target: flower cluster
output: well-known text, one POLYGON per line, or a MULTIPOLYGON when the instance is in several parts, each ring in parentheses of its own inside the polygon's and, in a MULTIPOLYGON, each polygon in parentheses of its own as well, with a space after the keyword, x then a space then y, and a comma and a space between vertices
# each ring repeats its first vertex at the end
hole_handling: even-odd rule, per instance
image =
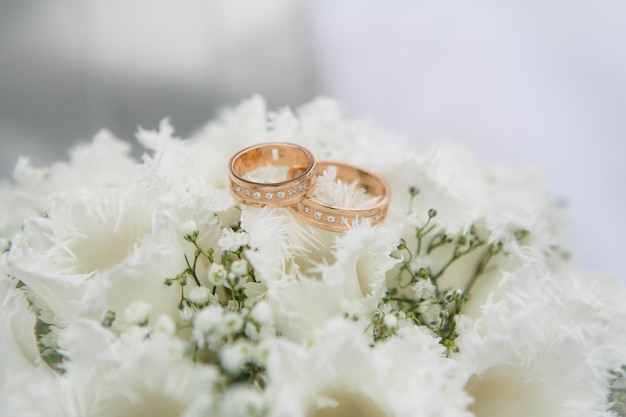
MULTIPOLYGON (((268 111, 262 98, 254 97, 229 110, 190 138, 178 138, 167 119, 155 131, 139 129, 136 138, 145 151, 140 161, 130 157, 130 145, 105 131, 71 151, 68 161, 37 169, 24 158, 17 162, 12 180, 0 184, 0 415, 99 416, 141 415, 310 417, 335 416, 606 416, 624 413, 624 367, 626 363, 626 291, 616 279, 582 270, 570 262, 560 208, 549 200, 542 178, 536 172, 485 166, 454 144, 417 148, 367 122, 345 120, 334 102, 321 98, 296 110, 268 111), (284 208, 257 208, 238 204, 229 193, 226 165, 233 153, 257 142, 300 143, 318 156, 367 167, 388 181, 392 194, 386 222, 376 228, 363 221, 344 233, 321 230, 300 221, 284 208)), ((319 177, 315 198, 340 206, 359 206, 373 203, 365 191, 337 180, 331 171, 319 177)), ((265 166, 252 174, 257 179, 279 178, 285 172, 265 166)))

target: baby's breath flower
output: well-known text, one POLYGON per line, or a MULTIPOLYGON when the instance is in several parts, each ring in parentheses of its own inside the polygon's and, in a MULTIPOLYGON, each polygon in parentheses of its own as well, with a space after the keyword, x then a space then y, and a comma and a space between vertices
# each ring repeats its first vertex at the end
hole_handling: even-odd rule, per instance
POLYGON ((434 284, 430 280, 426 279, 419 279, 411 288, 416 299, 420 300, 424 300, 429 299, 435 296, 436 292, 436 288, 434 284))
POLYGON ((251 322, 246 322, 244 328, 244 334, 251 340, 255 341, 259 339, 261 334, 259 331, 258 326, 251 322))
POLYGON ((214 285, 222 285, 225 283, 228 273, 223 265, 214 263, 210 267, 208 273, 208 281, 214 285))
POLYGON ((191 220, 186 220, 181 226, 180 230, 183 235, 188 240, 192 242, 193 242, 197 239, 198 235, 198 227, 195 221, 191 220))
POLYGON ((396 329, 398 324, 398 321, 396 316, 392 314, 386 314, 384 317, 383 322, 387 329, 392 330, 396 329))
POLYGON ((264 301, 259 301, 253 308, 251 312, 251 317, 254 322, 260 325, 271 325, 273 322, 273 317, 271 309, 268 303, 264 301))
POLYGON ((223 319, 223 315, 222 308, 217 306, 209 306, 196 314, 193 324, 192 339, 198 343, 201 347, 204 346, 206 337, 211 333, 219 326, 223 319))
POLYGON ((219 247, 224 251, 228 251, 235 252, 241 248, 249 243, 249 236, 247 232, 240 230, 236 232, 231 229, 224 229, 220 238, 218 242, 219 247))
POLYGON ((219 358, 222 369, 231 375, 239 375, 242 371, 243 366, 247 363, 252 362, 254 358, 254 346, 249 342, 241 339, 233 344, 225 346, 219 353, 219 358))
POLYGON ((425 324, 430 325, 435 325, 441 321, 440 312, 441 314, 442 309, 441 305, 437 303, 424 302, 419 305, 418 310, 421 315, 422 320, 425 324))
POLYGON ((233 290, 233 291, 243 289, 247 281, 246 278, 238 276, 232 272, 228 273, 227 283, 223 285, 229 288, 233 290))
POLYGON ((143 325, 147 324, 149 317, 149 313, 151 309, 151 305, 147 303, 142 300, 138 300, 131 303, 125 310, 125 317, 126 321, 130 324, 143 325))
POLYGON ((421 255, 415 257, 411 262, 409 266, 410 270, 416 275, 422 268, 428 268, 433 266, 434 262, 433 257, 426 255, 421 255))
POLYGON ((176 325, 172 319, 169 316, 162 314, 157 319, 154 324, 154 328, 155 332, 171 336, 175 334, 176 330, 176 325))
POLYGON ((209 304, 209 301, 211 293, 207 287, 202 286, 196 287, 191 290, 187 296, 187 297, 192 303, 198 307, 203 307, 209 304))
POLYGON ((181 319, 182 320, 187 321, 192 319, 194 315, 194 311, 189 300, 185 298, 180 302, 179 307, 179 315, 181 319))
POLYGON ((243 385, 237 385, 226 391, 220 405, 220 416, 239 417, 260 417, 266 414, 266 407, 264 399, 261 393, 255 390, 251 387, 247 387, 243 385))
POLYGON ((230 267, 231 272, 233 272, 236 276, 241 277, 247 276, 248 272, 248 264, 246 260, 245 259, 241 259, 233 262, 230 267))
POLYGON ((221 332, 225 335, 234 334, 240 332, 243 326, 243 320, 241 316, 237 313, 233 312, 228 312, 224 314, 222 322, 220 324, 221 332))

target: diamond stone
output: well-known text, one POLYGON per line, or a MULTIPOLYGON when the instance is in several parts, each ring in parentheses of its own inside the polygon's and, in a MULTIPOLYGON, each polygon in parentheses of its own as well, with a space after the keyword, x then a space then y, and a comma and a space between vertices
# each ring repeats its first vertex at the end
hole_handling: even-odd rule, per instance
POLYGON ((342 216, 340 219, 340 223, 344 225, 347 225, 348 223, 348 219, 346 217, 342 216))
POLYGON ((296 191, 294 189, 290 189, 288 192, 289 196, 292 196, 296 194, 296 191))
POLYGON ((235 188, 235 192, 238 193, 240 193, 242 190, 240 186, 238 184, 235 188))
POLYGON ((314 216, 317 219, 321 219, 322 215, 322 213, 320 212, 316 212, 315 211, 314 216))
POLYGON ((310 208, 306 206, 303 208, 303 212, 306 214, 309 214, 310 212, 310 208))
POLYGON ((248 197, 250 196, 250 191, 247 189, 246 188, 243 192, 244 195, 248 197))
POLYGON ((261 197, 261 196, 260 192, 255 192, 253 195, 255 199, 260 199, 261 197))
POLYGON ((335 217, 331 215, 328 215, 327 217, 327 221, 330 223, 334 223, 335 219, 335 217))
POLYGON ((282 198, 281 199, 285 197, 285 192, 281 191, 280 190, 277 194, 278 198, 282 198))
POLYGON ((306 187, 305 184, 301 184, 298 188, 299 191, 301 192, 305 191, 306 187))
POLYGON ((267 193, 266 192, 265 197, 267 200, 271 200, 273 198, 273 194, 271 193, 267 193))

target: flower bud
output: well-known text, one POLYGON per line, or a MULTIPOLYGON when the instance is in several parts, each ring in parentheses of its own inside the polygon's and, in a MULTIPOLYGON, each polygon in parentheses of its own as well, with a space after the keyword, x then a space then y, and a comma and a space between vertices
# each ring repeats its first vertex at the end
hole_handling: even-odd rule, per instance
POLYGON ((186 220, 181 226, 180 230, 186 240, 193 242, 195 242, 198 236, 198 228, 196 222, 192 220, 186 220))
POLYGON ((387 329, 392 330, 396 329, 398 324, 397 318, 395 315, 391 314, 386 314, 383 319, 383 322, 387 329))
POLYGON ((154 324, 154 328, 155 332, 163 334, 170 336, 174 335, 176 332, 176 325, 172 319, 168 315, 161 314, 157 319, 154 324))
POLYGON ((149 313, 151 309, 151 305, 141 300, 132 302, 126 309, 125 312, 125 320, 130 324, 134 324, 142 326, 147 324, 149 317, 149 313))
POLYGON ((230 267, 231 272, 233 272, 236 276, 241 277, 247 276, 248 274, 248 264, 246 260, 245 259, 241 259, 233 262, 230 267))
POLYGON ((183 298, 179 304, 179 313, 181 320, 187 321, 192 319, 194 314, 194 313, 193 309, 189 300, 185 298, 183 298))
POLYGON ((201 286, 192 289, 187 296, 190 301, 195 305, 200 308, 205 306, 209 304, 209 301, 211 293, 207 287, 201 286))
POLYGON ((209 282, 217 286, 225 283, 227 276, 227 272, 224 266, 220 264, 213 263, 210 267, 208 273, 208 278, 209 282))

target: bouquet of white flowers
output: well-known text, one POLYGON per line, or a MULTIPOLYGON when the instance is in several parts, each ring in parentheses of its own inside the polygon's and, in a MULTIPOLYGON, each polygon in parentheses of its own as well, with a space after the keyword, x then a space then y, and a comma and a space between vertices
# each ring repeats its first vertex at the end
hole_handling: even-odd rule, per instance
MULTIPOLYGON (((537 173, 484 167, 459 147, 444 144, 434 149, 418 149, 366 123, 344 120, 334 101, 319 99, 298 109, 267 112, 264 100, 255 97, 232 109, 189 139, 177 138, 167 119, 154 131, 139 129, 137 139, 146 151, 140 162, 132 159, 128 145, 102 130, 91 143, 73 148, 69 160, 39 170, 22 158, 16 165, 13 182, 0 185, 0 416, 268 416, 281 417, 398 416, 608 416, 624 412, 626 348, 626 291, 617 280, 572 268, 564 245, 560 209, 548 200, 542 180, 537 173), (386 221, 377 227, 365 220, 340 233, 320 229, 297 218, 288 208, 253 207, 238 203, 231 194, 226 166, 233 153, 258 142, 292 142, 309 148, 315 155, 366 167, 389 182, 391 197, 386 221)), ((317 179, 328 200, 353 201, 363 193, 324 174, 317 179)))

